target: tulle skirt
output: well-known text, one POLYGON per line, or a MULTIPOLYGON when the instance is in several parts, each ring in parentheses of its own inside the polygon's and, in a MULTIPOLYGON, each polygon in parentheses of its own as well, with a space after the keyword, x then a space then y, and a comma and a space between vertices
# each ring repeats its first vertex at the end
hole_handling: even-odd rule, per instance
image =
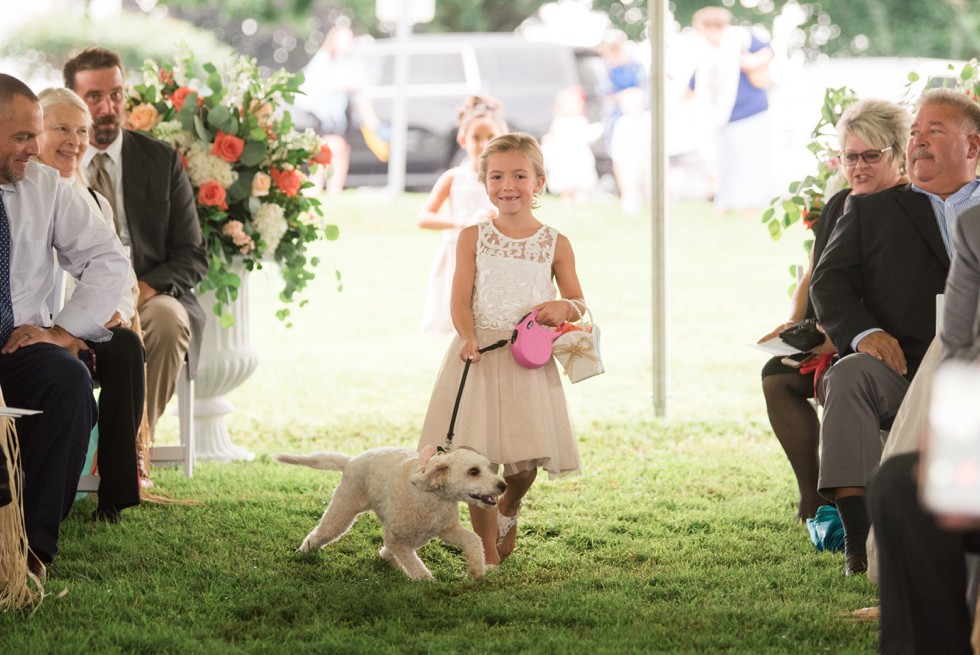
MULTIPOLYGON (((554 476, 577 472, 580 467, 580 460, 559 374, 554 359, 538 369, 527 369, 517 364, 509 351, 509 345, 482 354, 479 362, 470 366, 454 428, 453 447, 468 447, 484 455, 493 463, 502 467, 505 476, 541 467, 554 476)), ((464 366, 458 355, 462 341, 457 334, 451 343, 438 375, 423 426, 419 447, 444 445, 464 366)), ((477 330, 478 344, 485 346, 511 336, 511 330, 477 330)))

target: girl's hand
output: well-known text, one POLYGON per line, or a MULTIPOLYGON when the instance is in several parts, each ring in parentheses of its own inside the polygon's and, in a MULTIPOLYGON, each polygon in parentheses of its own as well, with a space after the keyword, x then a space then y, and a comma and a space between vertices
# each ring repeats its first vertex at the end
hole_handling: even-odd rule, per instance
POLYGON ((561 300, 556 300, 543 303, 531 308, 538 311, 537 322, 542 325, 550 327, 559 327, 568 320, 571 309, 569 303, 561 300))
POLYGON ((480 361, 481 354, 479 352, 479 347, 475 338, 475 337, 465 339, 459 351, 460 359, 465 362, 465 361, 469 360, 475 363, 480 361))

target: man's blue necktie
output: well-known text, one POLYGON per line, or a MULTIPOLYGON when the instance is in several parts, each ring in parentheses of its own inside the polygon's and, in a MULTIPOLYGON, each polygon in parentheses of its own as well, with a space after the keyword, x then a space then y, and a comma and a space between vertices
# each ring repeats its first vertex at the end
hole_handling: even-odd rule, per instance
POLYGON ((2 195, 0 195, 0 346, 4 345, 8 339, 14 327, 14 319, 11 296, 10 279, 10 228, 7 213, 3 202, 2 195))

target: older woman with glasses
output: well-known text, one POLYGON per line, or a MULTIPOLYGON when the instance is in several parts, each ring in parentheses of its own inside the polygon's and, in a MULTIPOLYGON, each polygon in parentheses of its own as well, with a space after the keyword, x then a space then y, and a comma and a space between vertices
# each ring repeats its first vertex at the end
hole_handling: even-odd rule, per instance
MULTIPOLYGON (((814 228, 815 239, 811 249, 808 268, 799 283, 792 300, 789 320, 762 338, 760 342, 772 338, 788 327, 806 318, 816 317, 808 292, 811 274, 852 194, 868 194, 908 182, 905 165, 905 144, 908 140, 910 116, 904 108, 892 102, 869 99, 854 104, 846 110, 837 124, 837 134, 841 149, 838 158, 849 187, 835 195, 827 202, 814 228)), ((771 425, 793 468, 799 489, 797 520, 814 517, 818 508, 829 502, 818 493, 819 458, 818 453, 820 426, 815 408, 808 401, 819 387, 817 377, 825 369, 812 363, 822 357, 825 366, 836 348, 826 337, 824 343, 813 350, 814 360, 800 368, 788 367, 779 356, 768 360, 762 371, 762 384, 771 425)))

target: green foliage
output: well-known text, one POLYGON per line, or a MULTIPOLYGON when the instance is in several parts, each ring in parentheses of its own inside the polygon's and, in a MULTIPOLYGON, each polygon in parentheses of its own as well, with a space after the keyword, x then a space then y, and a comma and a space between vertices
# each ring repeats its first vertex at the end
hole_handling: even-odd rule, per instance
POLYGON ((109 20, 92 21, 85 18, 71 17, 70 28, 66 28, 66 21, 45 17, 24 26, 9 35, 0 48, 0 55, 34 62, 32 72, 44 77, 59 77, 63 62, 76 50, 92 45, 97 45, 118 51, 128 71, 139 71, 146 59, 167 59, 173 56, 175 43, 183 42, 203 59, 221 60, 230 54, 230 48, 216 39, 211 33, 184 22, 166 18, 158 19, 139 13, 124 12, 109 20))
POLYGON ((785 229, 804 219, 811 223, 819 219, 820 213, 826 201, 825 194, 828 184, 837 171, 836 154, 839 146, 836 142, 835 128, 840 117, 849 106, 858 100, 856 93, 847 87, 826 90, 821 110, 821 117, 811 133, 812 141, 806 146, 816 160, 817 170, 815 174, 790 184, 788 188, 788 195, 774 198, 761 219, 774 241, 780 239, 785 229))
MULTIPOLYGON (((975 3, 956 0, 925 2, 918 0, 888 0, 884 2, 855 2, 851 0, 824 0, 809 2, 798 2, 808 17, 800 28, 806 39, 803 49, 810 58, 820 55, 854 55, 932 57, 947 59, 968 59, 980 55, 980 18, 975 3)), ((780 13, 785 5, 797 0, 775 0, 774 4, 755 3, 751 9, 737 2, 731 9, 738 21, 771 25, 774 17, 780 13)), ((701 7, 721 4, 713 0, 689 0, 670 4, 677 20, 683 25, 689 25, 692 14, 701 7)))

